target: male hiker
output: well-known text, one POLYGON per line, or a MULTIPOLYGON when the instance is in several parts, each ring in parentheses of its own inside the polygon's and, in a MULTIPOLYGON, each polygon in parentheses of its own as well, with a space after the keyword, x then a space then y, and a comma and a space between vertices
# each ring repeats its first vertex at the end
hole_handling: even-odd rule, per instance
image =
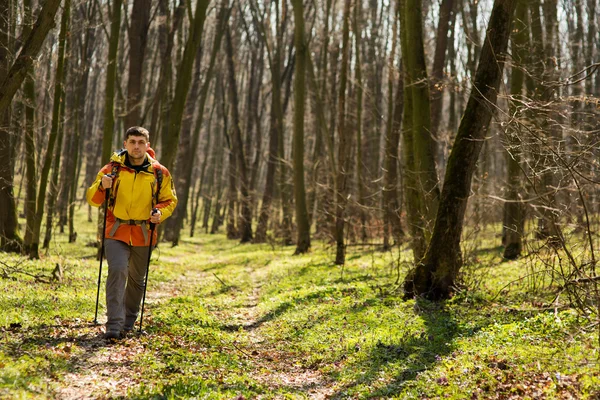
POLYGON ((108 268, 106 287, 107 318, 105 334, 106 339, 119 339, 122 334, 132 330, 137 318, 144 289, 150 243, 156 245, 157 236, 156 231, 153 238, 148 237, 150 232, 149 223, 159 224, 172 214, 177 204, 177 199, 172 178, 168 170, 155 159, 154 152, 150 147, 148 131, 141 127, 131 127, 125 134, 124 149, 113 154, 109 163, 100 170, 95 181, 87 190, 87 200, 90 205, 98 207, 104 203, 107 191, 109 194, 105 230, 103 239, 108 268))

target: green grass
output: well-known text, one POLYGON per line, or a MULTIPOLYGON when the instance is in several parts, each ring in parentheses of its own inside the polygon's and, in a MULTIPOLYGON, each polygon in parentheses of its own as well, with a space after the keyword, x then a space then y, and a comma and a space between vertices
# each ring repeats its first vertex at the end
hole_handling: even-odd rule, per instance
MULTIPOLYGON (((163 243, 153 256, 144 321, 144 333, 108 346, 100 337, 101 328, 93 325, 98 267, 94 248, 84 246, 94 238, 94 225, 81 219, 78 244, 68 244, 64 235, 57 235, 48 254, 35 263, 13 255, 0 254, 3 263, 19 266, 25 273, 12 273, 0 280, 0 398, 61 398, 67 389, 100 398, 170 399, 189 398, 213 399, 230 398, 311 398, 320 393, 335 398, 569 398, 599 398, 600 376, 597 336, 581 328, 590 322, 568 308, 541 310, 534 305, 551 301, 556 288, 548 281, 536 295, 530 294, 531 280, 524 278, 536 260, 503 262, 493 234, 481 236, 478 248, 468 252, 463 276, 469 287, 447 302, 434 303, 423 300, 404 301, 399 286, 409 265, 410 252, 383 253, 369 247, 351 247, 344 268, 333 265, 333 248, 317 241, 308 255, 292 256, 294 248, 266 245, 241 245, 218 234, 184 238, 176 249, 163 243), (49 276, 57 262, 65 268, 63 282, 38 283, 31 275, 49 276), (115 387, 104 384, 124 374, 128 378, 115 387), (76 382, 86 382, 79 390, 76 382)), ((105 313, 102 289, 100 316, 105 313)))

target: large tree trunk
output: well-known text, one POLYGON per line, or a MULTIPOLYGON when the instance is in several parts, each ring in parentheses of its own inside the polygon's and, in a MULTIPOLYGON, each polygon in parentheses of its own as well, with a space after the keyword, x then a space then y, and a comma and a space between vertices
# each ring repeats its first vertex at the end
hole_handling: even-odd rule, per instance
POLYGON ((430 108, 429 91, 423 44, 421 9, 421 0, 405 0, 400 8, 402 13, 401 36, 402 53, 406 62, 405 100, 404 117, 405 127, 403 134, 404 167, 405 173, 404 185, 407 196, 407 210, 412 236, 412 245, 415 262, 419 262, 424 254, 431 231, 438 205, 439 191, 437 174, 435 164, 433 139, 430 133, 430 108))
POLYGON ((132 9, 128 34, 130 47, 129 62, 129 68, 126 106, 127 114, 125 117, 125 129, 141 124, 142 81, 144 75, 145 57, 148 32, 150 22, 151 0, 134 0, 132 9))
MULTIPOLYGON (((520 131, 514 124, 509 127, 507 134, 507 153, 508 187, 507 200, 504 211, 504 259, 515 259, 520 256, 522 249, 522 241, 524 230, 524 211, 520 196, 522 188, 521 181, 521 169, 520 164, 521 158, 520 131)), ((524 0, 518 0, 515 16, 515 22, 512 41, 512 52, 515 64, 511 71, 511 98, 509 115, 515 115, 518 111, 518 105, 522 100, 522 92, 525 75, 523 69, 523 63, 526 59, 527 53, 528 36, 527 5, 524 0)))
MULTIPOLYGON (((64 66, 65 56, 66 38, 68 27, 68 23, 70 16, 70 0, 66 0, 61 22, 61 29, 60 29, 56 72, 54 90, 54 94, 51 130, 46 153, 43 165, 39 179, 40 183, 36 208, 36 217, 29 256, 32 258, 39 258, 39 246, 42 222, 46 197, 46 191, 50 169, 52 164, 56 141, 59 135, 60 125, 61 108, 64 91, 63 87, 64 77, 64 66)), ((60 154, 60 148, 55 150, 60 154)))
POLYGON ((198 0, 196 6, 193 24, 190 27, 189 37, 186 43, 181 63, 178 68, 177 79, 175 91, 169 111, 168 118, 165 119, 165 125, 162 131, 162 150, 161 163, 169 169, 173 168, 177 151, 181 129, 182 120, 188 93, 190 86, 194 61, 197 50, 201 43, 203 29, 207 10, 210 0, 198 0))
POLYGON ((310 239, 310 227, 306 202, 304 171, 304 118, 306 91, 305 83, 306 81, 306 68, 308 45, 305 38, 304 11, 302 0, 292 0, 292 4, 294 12, 294 33, 296 53, 296 71, 294 83, 294 107, 293 159, 294 173, 294 197, 296 213, 297 237, 295 254, 300 254, 308 252, 311 246, 310 239))
POLYGON ((449 160, 432 237, 425 258, 407 276, 404 283, 405 295, 409 297, 414 296, 423 296, 433 299, 448 298, 452 293, 459 270, 462 265, 462 258, 460 246, 465 211, 471 188, 471 181, 494 109, 504 68, 504 59, 511 31, 511 23, 517 0, 495 0, 474 83, 449 160))

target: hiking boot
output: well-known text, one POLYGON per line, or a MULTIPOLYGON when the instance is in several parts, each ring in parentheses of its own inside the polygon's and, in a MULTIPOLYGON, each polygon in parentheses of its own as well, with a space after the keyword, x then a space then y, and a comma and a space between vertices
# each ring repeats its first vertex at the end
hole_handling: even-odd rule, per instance
POLYGON ((105 339, 110 340, 117 340, 121 338, 121 335, 119 331, 109 330, 105 332, 104 337, 105 339))
POLYGON ((126 337, 132 334, 133 330, 133 327, 124 327, 122 331, 121 330, 121 335, 122 337, 126 337))

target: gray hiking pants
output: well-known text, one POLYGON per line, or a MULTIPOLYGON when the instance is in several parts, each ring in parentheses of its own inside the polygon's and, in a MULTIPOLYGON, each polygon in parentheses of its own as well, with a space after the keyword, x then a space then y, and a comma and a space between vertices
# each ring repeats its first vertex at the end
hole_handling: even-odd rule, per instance
POLYGON ((106 331, 120 331, 124 329, 132 329, 137 318, 144 289, 144 282, 146 273, 148 252, 148 246, 132 246, 122 241, 105 238, 105 252, 108 265, 108 276, 106 284, 106 294, 107 316, 106 331))

